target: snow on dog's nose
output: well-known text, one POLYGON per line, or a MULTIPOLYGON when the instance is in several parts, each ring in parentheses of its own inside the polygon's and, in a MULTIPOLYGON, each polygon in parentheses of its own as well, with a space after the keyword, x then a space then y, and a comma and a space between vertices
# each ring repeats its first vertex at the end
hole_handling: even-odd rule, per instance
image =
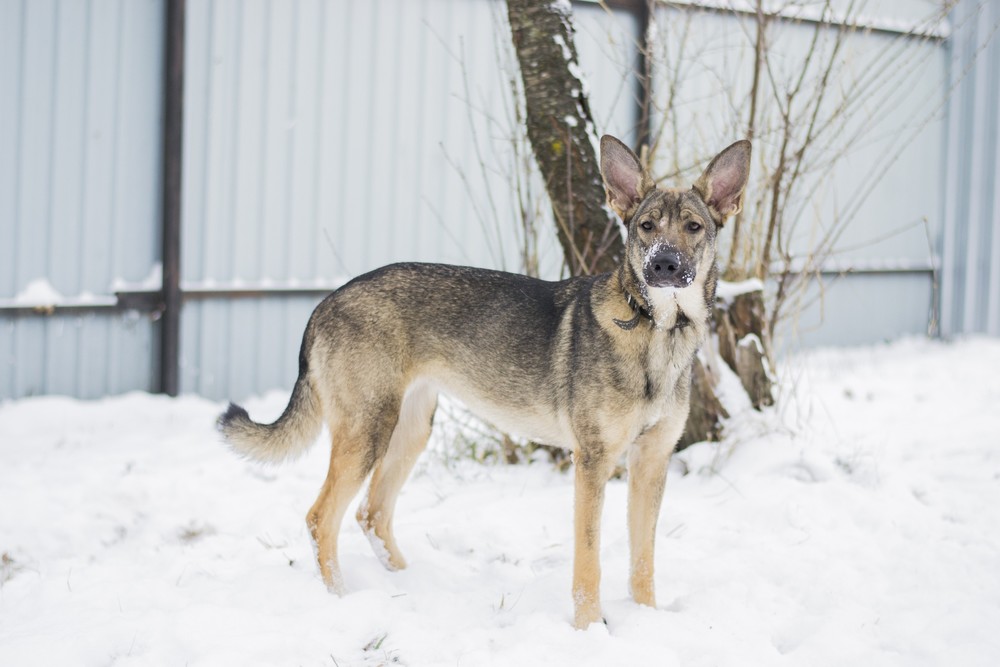
POLYGON ((681 288, 689 286, 694 280, 694 272, 677 249, 667 245, 657 244, 650 248, 644 260, 644 281, 652 288, 668 287, 681 288))

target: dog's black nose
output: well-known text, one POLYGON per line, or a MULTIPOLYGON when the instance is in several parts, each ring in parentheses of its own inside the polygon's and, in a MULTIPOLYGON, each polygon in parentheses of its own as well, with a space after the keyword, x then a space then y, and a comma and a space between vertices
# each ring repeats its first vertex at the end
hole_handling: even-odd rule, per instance
POLYGON ((658 274, 663 273, 667 275, 673 274, 680 270, 680 255, 677 251, 669 250, 659 255, 653 257, 653 271, 658 274))
POLYGON ((653 287, 684 287, 692 283, 693 277, 686 269, 680 252, 672 248, 663 248, 648 257, 645 268, 645 277, 647 284, 653 287))

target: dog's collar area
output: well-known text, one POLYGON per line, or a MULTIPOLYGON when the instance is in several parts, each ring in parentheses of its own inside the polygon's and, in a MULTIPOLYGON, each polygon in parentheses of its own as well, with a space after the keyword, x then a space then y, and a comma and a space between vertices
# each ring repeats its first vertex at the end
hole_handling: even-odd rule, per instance
MULTIPOLYGON (((624 330, 629 331, 635 328, 641 319, 654 320, 648 309, 639 304, 638 300, 628 291, 624 289, 626 301, 629 306, 633 311, 634 315, 631 319, 627 320, 613 319, 614 323, 624 330)), ((676 320, 674 325, 670 331, 678 331, 685 328, 691 324, 690 320, 683 311, 678 308, 676 320)))
POLYGON ((634 329, 642 318, 652 320, 652 316, 648 310, 639 304, 637 300, 625 289, 625 294, 626 302, 633 311, 634 315, 631 319, 627 320, 614 319, 615 324, 624 330, 628 331, 634 329))

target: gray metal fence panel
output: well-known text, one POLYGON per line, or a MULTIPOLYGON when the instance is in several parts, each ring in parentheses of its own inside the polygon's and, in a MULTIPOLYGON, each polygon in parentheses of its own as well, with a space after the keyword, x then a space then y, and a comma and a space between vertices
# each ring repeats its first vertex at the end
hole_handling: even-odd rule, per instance
MULTIPOLYGON (((512 179, 516 165, 510 150, 515 114, 509 82, 518 74, 506 23, 506 4, 497 1, 395 0, 276 3, 204 0, 189 3, 184 168, 184 283, 187 289, 332 287, 356 275, 393 261, 437 261, 520 270, 518 226, 512 179)), ((301 333, 317 297, 288 300, 263 297, 229 304, 222 298, 189 303, 184 312, 182 343, 182 389, 216 397, 239 397, 293 382, 301 333)), ((590 80, 596 123, 629 139, 635 128, 636 19, 627 14, 610 15, 597 6, 576 8, 582 66, 590 80)), ((558 275, 560 255, 546 210, 540 210, 541 262, 549 276, 558 275)))
POLYGON ((944 211, 946 223, 942 239, 943 259, 941 306, 943 332, 948 335, 979 332, 1000 335, 1000 176, 1000 40, 996 39, 1000 24, 1000 2, 962 0, 954 14, 955 36, 951 47, 950 80, 954 91, 948 109, 948 156, 944 211))
MULTIPOLYGON (((517 72, 501 0, 188 0, 182 217, 183 247, 182 389, 222 399, 292 384, 300 334, 318 294, 378 265, 401 260, 443 261, 520 270, 518 216, 512 180, 519 166, 511 149, 515 114, 509 87, 517 72)), ((0 181, 0 305, 23 304, 40 292, 69 303, 102 302, 122 286, 158 287, 163 26, 164 0, 0 0, 0 181)), ((1000 331, 1000 197, 997 186, 1000 45, 995 38, 1000 12, 996 1, 962 0, 949 25, 932 27, 932 39, 902 38, 903 62, 919 62, 881 92, 888 100, 853 121, 875 125, 872 136, 817 188, 802 210, 805 230, 824 224, 820 212, 840 208, 880 164, 880 186, 867 193, 830 269, 861 268, 864 273, 830 283, 823 300, 804 310, 797 327, 806 342, 858 342, 923 331, 934 295, 928 234, 942 255, 941 291, 945 332, 1000 331), (956 91, 941 122, 949 85, 956 91)), ((92 396, 155 387, 156 325, 146 314, 96 310, 37 316, 0 308, 0 398, 52 392, 92 396)), ((669 140, 694 163, 741 133, 715 112, 747 83, 747 15, 729 12, 730 3, 704 0, 702 9, 659 7, 661 38, 689 20, 700 50, 677 114, 667 119, 683 131, 669 140)), ((634 143, 637 136, 640 15, 591 3, 574 3, 578 46, 597 126, 634 143)), ((845 65, 860 72, 877 67, 879 49, 935 6, 932 1, 867 2, 862 23, 873 28, 854 35, 845 65)), ((794 68, 812 19, 784 22, 774 33, 786 51, 776 66, 794 68)), ((557 275, 561 257, 544 204, 538 208, 542 273, 557 275)), ((660 100, 670 71, 653 64, 653 85, 660 100)), ((761 150, 773 149, 774 138, 757 137, 761 150)), ((524 183, 537 194, 543 190, 536 177, 524 183)), ((818 6, 795 4, 806 15, 818 6)))
MULTIPOLYGON (((74 0, 0 0, 0 183, 0 301, 6 304, 28 302, 41 293, 61 302, 87 303, 105 297, 121 285, 155 279, 157 250, 161 58, 161 1, 81 2, 74 0)), ((60 315, 46 320, 0 311, 0 398, 41 393, 67 393, 86 397, 151 387, 152 324, 146 319, 116 314, 60 315)))

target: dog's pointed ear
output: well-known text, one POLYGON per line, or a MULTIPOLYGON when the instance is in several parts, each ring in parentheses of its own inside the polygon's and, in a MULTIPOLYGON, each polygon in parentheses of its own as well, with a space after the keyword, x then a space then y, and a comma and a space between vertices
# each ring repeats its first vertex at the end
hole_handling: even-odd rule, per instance
POLYGON ((751 152, 751 143, 746 140, 741 140, 726 148, 715 157, 693 186, 707 205, 717 225, 721 226, 727 218, 737 213, 742 209, 744 192, 749 173, 751 152))
POLYGON ((653 189, 654 183, 642 167, 636 154, 619 140, 609 135, 604 135, 600 141, 601 157, 601 171, 606 191, 608 204, 623 222, 627 223, 644 197, 653 189))

